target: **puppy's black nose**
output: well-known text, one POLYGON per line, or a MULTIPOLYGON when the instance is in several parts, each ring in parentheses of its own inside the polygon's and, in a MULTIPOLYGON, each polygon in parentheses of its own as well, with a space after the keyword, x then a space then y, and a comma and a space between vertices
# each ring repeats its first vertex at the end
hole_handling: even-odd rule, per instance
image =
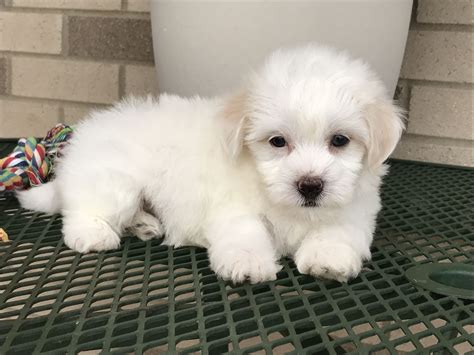
POLYGON ((323 182, 320 178, 312 177, 304 177, 297 182, 297 188, 301 195, 307 200, 315 200, 318 195, 322 192, 324 186, 323 182))

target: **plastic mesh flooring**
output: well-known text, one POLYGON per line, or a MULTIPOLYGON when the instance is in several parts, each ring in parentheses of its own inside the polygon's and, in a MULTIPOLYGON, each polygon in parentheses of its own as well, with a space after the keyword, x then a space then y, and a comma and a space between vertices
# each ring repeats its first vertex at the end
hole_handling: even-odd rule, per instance
POLYGON ((298 273, 292 261, 286 259, 277 281, 256 285, 245 284, 235 287, 219 280, 210 269, 205 250, 196 248, 170 249, 156 241, 142 242, 135 238, 125 238, 121 250, 97 254, 80 255, 68 249, 61 240, 61 217, 49 216, 20 209, 14 197, 8 194, 0 195, 0 226, 9 233, 11 242, 0 242, 0 354, 104 352, 157 354, 162 353, 277 353, 309 354, 374 353, 380 354, 413 353, 462 354, 473 349, 474 302, 436 294, 416 288, 404 276, 405 270, 418 263, 441 262, 472 262, 474 219, 474 171, 393 161, 383 191, 384 208, 380 216, 373 251, 373 259, 358 278, 346 284, 319 280, 298 273))

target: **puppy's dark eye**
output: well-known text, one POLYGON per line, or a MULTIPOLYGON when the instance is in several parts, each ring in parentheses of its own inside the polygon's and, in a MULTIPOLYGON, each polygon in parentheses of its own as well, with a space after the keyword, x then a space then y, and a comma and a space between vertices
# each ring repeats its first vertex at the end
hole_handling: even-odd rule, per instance
POLYGON ((285 138, 281 136, 275 136, 270 139, 269 142, 272 146, 279 148, 283 147, 287 144, 285 138))
POLYGON ((346 145, 350 142, 349 138, 343 135, 334 135, 331 140, 331 145, 335 147, 341 147, 346 145))

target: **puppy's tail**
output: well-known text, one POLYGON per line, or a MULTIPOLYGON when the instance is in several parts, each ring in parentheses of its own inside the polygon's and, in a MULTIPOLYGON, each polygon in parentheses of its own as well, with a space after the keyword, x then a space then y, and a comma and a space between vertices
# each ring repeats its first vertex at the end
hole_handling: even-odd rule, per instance
POLYGON ((58 213, 61 207, 60 204, 60 200, 56 186, 57 183, 54 181, 45 184, 25 191, 18 191, 16 195, 22 207, 26 209, 34 210, 50 214, 58 213))

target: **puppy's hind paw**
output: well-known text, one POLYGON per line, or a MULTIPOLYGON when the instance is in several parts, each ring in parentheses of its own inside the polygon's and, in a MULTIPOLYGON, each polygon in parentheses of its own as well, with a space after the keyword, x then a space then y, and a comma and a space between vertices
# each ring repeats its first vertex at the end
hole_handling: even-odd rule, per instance
POLYGON ((236 250, 229 250, 219 253, 210 253, 211 268, 224 280, 229 280, 236 284, 248 281, 251 283, 257 283, 266 281, 275 280, 277 272, 282 268, 275 260, 274 256, 269 253, 263 253, 245 249, 240 249, 236 250))
POLYGON ((164 229, 160 221, 154 216, 150 214, 143 211, 139 211, 135 216, 132 222, 132 226, 127 229, 131 234, 137 236, 140 240, 145 241, 150 240, 154 238, 158 238, 164 235, 164 229))

